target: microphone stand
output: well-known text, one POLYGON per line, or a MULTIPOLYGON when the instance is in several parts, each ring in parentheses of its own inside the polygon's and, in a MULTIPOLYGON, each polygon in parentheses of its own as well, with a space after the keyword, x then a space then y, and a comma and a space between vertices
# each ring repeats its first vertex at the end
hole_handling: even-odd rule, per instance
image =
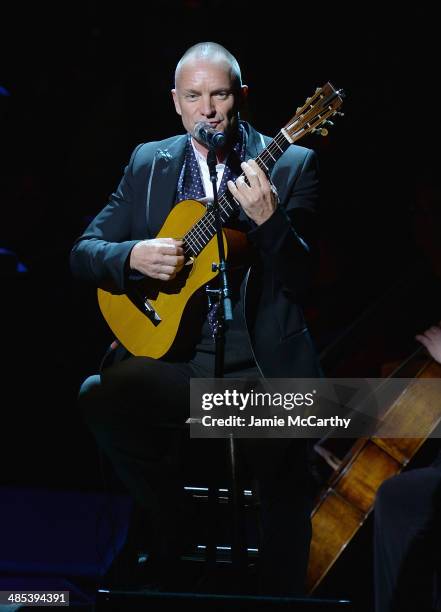
MULTIPOLYGON (((222 222, 217 192, 216 145, 211 143, 208 151, 207 160, 213 191, 213 202, 209 209, 214 213, 219 259, 219 264, 212 263, 212 271, 219 271, 220 283, 219 288, 213 290, 207 289, 208 294, 217 295, 218 305, 215 316, 215 378, 224 378, 225 328, 225 321, 233 320, 231 297, 227 274, 228 266, 225 257, 222 229, 222 222)), ((230 434, 228 440, 229 475, 230 481, 229 485, 231 509, 232 529, 231 556, 233 569, 238 572, 247 564, 247 551, 245 545, 244 531, 240 504, 243 493, 240 483, 236 455, 236 447, 234 437, 230 434)), ((215 549, 211 554, 216 555, 215 549)), ((210 550, 208 557, 210 560, 210 550)))

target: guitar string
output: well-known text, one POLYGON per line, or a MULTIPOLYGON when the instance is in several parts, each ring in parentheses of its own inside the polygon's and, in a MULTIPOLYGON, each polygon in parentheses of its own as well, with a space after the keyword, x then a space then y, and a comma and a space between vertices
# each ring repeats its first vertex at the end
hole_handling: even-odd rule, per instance
MULTIPOLYGON (((333 91, 330 94, 321 96, 321 109, 315 109, 318 103, 310 104, 310 108, 304 114, 309 120, 305 123, 305 117, 303 117, 302 127, 291 134, 292 138, 297 135, 296 141, 302 135, 301 132, 307 133, 322 122, 330 115, 335 112, 337 107, 327 102, 334 93, 333 91), (317 111, 321 110, 322 115, 317 111)), ((256 158, 256 162, 263 165, 268 173, 269 167, 265 162, 271 160, 275 162, 286 149, 290 143, 281 130, 261 154, 256 158), (278 140, 283 143, 285 148, 279 146, 278 140), (272 156, 271 149, 276 153, 277 157, 272 156), (279 149, 278 153, 273 145, 279 149)), ((211 217, 214 222, 214 215, 210 213, 206 213, 189 231, 187 235, 187 240, 192 248, 194 244, 192 237, 192 233, 202 235, 202 239, 205 240, 202 247, 203 249, 215 233, 211 217), (203 232, 209 229, 208 236, 203 232), (207 221, 212 227, 207 226, 207 221)), ((221 214, 226 211, 228 218, 234 209, 228 199, 223 196, 220 200, 221 214), (224 204, 230 208, 230 213, 225 209, 224 204)), ((229 194, 238 206, 240 204, 229 194)), ((291 122, 291 130, 295 123, 291 122)), ((239 176, 244 177, 243 173, 239 176)), ((198 251, 193 254, 197 255, 198 251)))
MULTIPOLYGON (((214 213, 207 212, 189 231, 184 238, 186 244, 188 244, 192 250, 194 256, 199 254, 201 251, 211 239, 215 233, 214 221, 215 221, 214 213), (202 236, 202 247, 200 250, 200 241, 202 236)), ((263 165, 267 172, 269 171, 268 163, 275 162, 285 150, 290 143, 281 131, 275 137, 256 159, 259 166, 263 165), (280 146, 279 142, 285 144, 285 149, 280 146)), ((228 200, 224 193, 219 200, 219 204, 221 211, 221 219, 223 212, 227 214, 226 218, 221 220, 223 222, 228 219, 235 208, 228 200)), ((243 172, 237 180, 244 176, 243 172)), ((231 196, 238 205, 239 203, 231 196)))
MULTIPOLYGON (((306 133, 312 129, 314 121, 318 120, 318 124, 336 109, 328 101, 334 94, 334 90, 326 95, 323 87, 320 92, 317 92, 311 97, 309 106, 304 105, 300 112, 303 111, 302 122, 302 127, 290 135, 294 137, 297 131, 297 140, 301 132, 305 132, 305 124, 307 127, 306 133), (320 103, 321 109, 316 108, 318 103, 314 100, 320 95, 320 103), (320 111, 326 116, 321 118, 320 111)), ((202 250, 213 236, 215 232, 215 228, 213 224, 214 218, 214 213, 207 213, 189 230, 185 236, 186 242, 196 255, 202 250), (200 249, 201 245, 202 240, 202 249, 200 249)), ((281 130, 264 150, 256 159, 259 166, 263 165, 268 173, 269 167, 266 162, 276 161, 289 145, 289 142, 281 130), (278 140, 283 143, 284 147, 279 146, 278 140), (276 155, 275 158, 271 152, 271 148, 276 155), (275 146, 280 150, 277 153, 275 146)), ((235 209, 225 196, 222 196, 219 202, 221 219, 224 211, 227 215, 226 220, 235 209), (226 211, 226 207, 230 207, 230 211, 226 211)), ((295 120, 289 124, 292 128, 295 124, 295 120)), ((239 176, 244 177, 243 173, 239 176)), ((232 199, 238 204, 237 200, 232 199)))
MULTIPOLYGON (((212 219, 214 222, 214 214, 210 213, 206 213, 190 231, 187 236, 187 240, 190 244, 190 246, 194 247, 194 242, 193 237, 196 238, 196 235, 200 236, 201 232, 205 240, 204 247, 212 237, 215 232, 215 228, 212 222, 212 219), (204 231, 208 230, 208 237, 204 231)), ((274 143, 280 151, 283 151, 276 141, 277 137, 282 133, 279 133, 257 159, 257 162, 261 161, 268 170, 267 165, 263 162, 263 158, 267 159, 269 157, 275 161, 275 158, 269 151, 274 143), (270 155, 265 155, 267 151, 270 155)), ((224 194, 221 198, 219 203, 221 208, 221 217, 223 212, 227 212, 227 220, 234 208, 225 196, 224 194), (227 211, 227 206, 231 210, 227 211)))
MULTIPOLYGON (((215 218, 213 213, 206 213, 187 234, 185 238, 193 252, 193 255, 197 255, 206 246, 216 232, 214 224, 215 218), (202 249, 200 242, 202 238, 202 249), (208 235, 205 233, 208 229, 208 235)), ((278 158, 284 151, 278 144, 277 139, 281 140, 286 143, 287 140, 281 132, 272 140, 268 146, 257 158, 255 162, 263 164, 268 172, 268 167, 265 162, 271 159, 276 162, 276 158, 271 153, 271 148, 278 158), (274 145, 281 151, 277 153, 273 145, 274 145)), ((221 210, 221 218, 223 222, 228 219, 231 214, 235 209, 224 193, 219 202, 221 210), (226 218, 222 219, 222 213, 226 213, 226 218), (227 206, 231 210, 227 211, 227 206)), ((238 206, 240 204, 229 193, 228 195, 234 200, 238 206)))
MULTIPOLYGON (((214 227, 212 220, 214 221, 214 213, 206 213, 188 233, 186 239, 193 251, 195 255, 199 254, 200 250, 197 245, 198 241, 196 235, 199 239, 202 234, 204 240, 203 249, 215 233, 214 227), (204 232, 208 230, 208 237, 204 232), (195 249, 195 238, 196 240, 196 252, 195 249)), ((262 153, 255 159, 261 168, 263 164, 268 173, 269 168, 267 162, 273 161, 275 162, 289 145, 289 142, 282 132, 279 132, 262 153), (280 147, 279 142, 284 144, 286 148, 280 147)), ((220 200, 221 214, 226 211, 227 215, 225 221, 229 217, 234 208, 224 194, 220 200), (231 211, 226 210, 227 206, 231 211)), ((239 204, 229 193, 228 195, 234 200, 238 206, 239 204)))
MULTIPOLYGON (((193 255, 197 256, 216 233, 215 227, 213 223, 215 220, 214 214, 207 212, 189 231, 184 238, 186 243, 192 249, 193 255), (202 240, 202 249, 201 246, 200 240, 202 240)), ((292 138, 297 134, 296 141, 302 132, 303 132, 307 133, 314 127, 314 121, 319 121, 315 125, 319 125, 326 117, 336 110, 328 101, 333 92, 327 96, 321 95, 321 111, 324 116, 321 116, 314 107, 318 104, 317 103, 311 104, 309 108, 304 114, 302 127, 291 134, 292 138), (307 116, 309 120, 305 122, 307 116), (305 132, 305 126, 308 128, 305 132)), ((262 168, 262 164, 268 174, 270 168, 266 162, 271 163, 271 160, 275 163, 290 143, 290 142, 281 130, 255 160, 262 168), (279 145, 279 142, 284 145, 284 148, 279 145), (277 155, 272 155, 271 150, 277 155), (280 150, 276 151, 275 147, 280 150)), ((219 200, 220 212, 222 222, 226 221, 234 210, 234 207, 224 194, 219 200), (222 217, 222 212, 227 214, 225 220, 222 217), (230 207, 230 212, 225 208, 230 207)), ((231 194, 229 195, 238 206, 239 204, 231 194)), ((295 124, 294 120, 290 125, 291 129, 295 124)), ((236 180, 244 176, 243 172, 236 180)))

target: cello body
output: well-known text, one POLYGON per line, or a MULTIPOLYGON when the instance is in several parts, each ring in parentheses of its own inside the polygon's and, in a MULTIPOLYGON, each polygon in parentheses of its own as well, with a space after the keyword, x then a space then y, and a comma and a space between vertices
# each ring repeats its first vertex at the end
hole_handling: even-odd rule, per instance
POLYGON ((368 517, 373 508, 377 491, 381 484, 387 479, 402 471, 424 443, 441 420, 441 366, 418 351, 406 365, 406 377, 413 375, 414 379, 400 395, 389 407, 384 417, 382 424, 374 436, 357 440, 320 494, 312 514, 312 527, 313 531, 307 580, 308 593, 312 593, 317 588, 368 517), (391 425, 394 431, 402 431, 403 437, 385 438, 384 433, 391 425), (418 379, 432 379, 435 384, 423 386, 418 384, 418 379), (408 436, 411 431, 423 432, 419 438, 408 436))

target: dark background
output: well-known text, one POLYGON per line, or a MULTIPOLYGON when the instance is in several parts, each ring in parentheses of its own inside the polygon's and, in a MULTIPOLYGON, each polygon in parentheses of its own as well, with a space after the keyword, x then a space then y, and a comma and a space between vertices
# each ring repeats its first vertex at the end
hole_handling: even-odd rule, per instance
POLYGON ((73 240, 100 209, 116 185, 133 148, 140 142, 164 138, 183 130, 170 97, 175 64, 190 44, 209 39, 225 45, 237 58, 251 93, 243 117, 265 134, 274 135, 313 91, 328 80, 347 91, 344 112, 327 138, 309 138, 300 144, 316 149, 321 163, 322 197, 318 231, 321 259, 306 310, 317 347, 327 356, 327 372, 348 376, 379 376, 415 348, 414 334, 441 318, 439 283, 441 277, 439 192, 435 154, 430 151, 436 140, 436 99, 433 89, 437 77, 431 66, 436 41, 434 17, 421 6, 396 12, 379 5, 353 3, 348 9, 314 7, 300 11, 298 3, 276 1, 261 7, 257 3, 185 0, 173 2, 112 4, 99 1, 10 7, 3 18, 0 85, 5 89, 0 97, 1 199, 0 247, 6 250, 1 258, 2 303, 2 480, 4 484, 83 488, 100 487, 96 449, 77 412, 74 399, 82 379, 95 371, 110 337, 98 310, 94 289, 72 281, 67 261, 73 240), (335 357, 326 350, 343 335, 350 338, 353 324, 360 318, 362 332, 335 357), (28 272, 17 273, 17 260, 28 272))

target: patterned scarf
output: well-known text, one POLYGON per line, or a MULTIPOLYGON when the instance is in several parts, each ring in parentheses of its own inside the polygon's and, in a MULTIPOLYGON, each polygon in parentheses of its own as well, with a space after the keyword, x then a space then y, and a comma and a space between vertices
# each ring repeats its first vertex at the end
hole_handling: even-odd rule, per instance
MULTIPOLYGON (((199 199, 205 197, 205 192, 199 169, 199 165, 195 155, 191 141, 191 136, 188 134, 185 157, 183 165, 178 182, 175 203, 188 199, 199 199)), ((227 182, 230 180, 236 180, 241 173, 240 163, 245 160, 246 143, 247 139, 245 130, 240 123, 239 130, 239 136, 233 148, 225 161, 225 167, 220 185, 219 184, 218 195, 221 196, 227 188, 227 182)))

